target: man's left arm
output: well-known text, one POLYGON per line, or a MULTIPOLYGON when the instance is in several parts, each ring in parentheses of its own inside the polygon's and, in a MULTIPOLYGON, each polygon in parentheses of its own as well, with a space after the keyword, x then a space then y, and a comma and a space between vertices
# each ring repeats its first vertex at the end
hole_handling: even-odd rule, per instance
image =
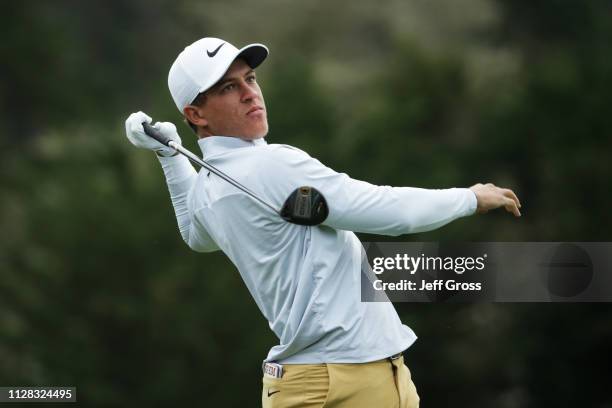
POLYGON ((303 185, 315 187, 325 196, 329 209, 329 215, 323 224, 334 228, 359 232, 395 236, 403 234, 423 232, 439 228, 458 218, 504 206, 509 211, 519 216, 518 208, 519 204, 518 199, 510 190, 498 188, 492 185, 478 185, 468 188, 430 189, 407 187, 380 186, 354 179, 343 173, 336 172, 300 150, 287 147, 276 151, 269 177, 275 180, 275 184, 280 184, 285 193, 303 185))

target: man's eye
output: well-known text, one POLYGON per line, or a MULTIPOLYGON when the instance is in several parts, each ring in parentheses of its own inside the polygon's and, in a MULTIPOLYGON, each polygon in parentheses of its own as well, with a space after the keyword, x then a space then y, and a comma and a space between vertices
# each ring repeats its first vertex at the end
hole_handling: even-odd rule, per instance
POLYGON ((253 75, 247 77, 247 82, 254 83, 252 82, 256 82, 256 77, 253 75))
POLYGON ((235 85, 233 84, 229 84, 224 87, 223 86, 222 92, 225 92, 230 90, 234 88, 235 85))

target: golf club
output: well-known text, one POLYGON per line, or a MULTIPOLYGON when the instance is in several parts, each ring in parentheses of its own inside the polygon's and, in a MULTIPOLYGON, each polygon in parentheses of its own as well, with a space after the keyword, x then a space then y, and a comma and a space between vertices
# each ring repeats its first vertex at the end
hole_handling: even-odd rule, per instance
POLYGON ((274 211, 282 218, 288 222, 300 225, 310 226, 319 225, 327 218, 329 212, 325 197, 316 189, 309 186, 302 186, 293 191, 285 201, 280 211, 243 185, 218 169, 203 160, 181 145, 168 138, 150 124, 144 121, 142 125, 146 134, 164 145, 172 148, 185 156, 192 162, 210 171, 274 211))

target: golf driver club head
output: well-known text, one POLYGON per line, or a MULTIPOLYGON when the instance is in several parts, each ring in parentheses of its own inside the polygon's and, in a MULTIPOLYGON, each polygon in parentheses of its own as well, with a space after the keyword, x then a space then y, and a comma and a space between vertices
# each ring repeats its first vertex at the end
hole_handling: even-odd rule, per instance
POLYGON ((328 205, 322 193, 312 187, 305 186, 295 189, 286 200, 280 212, 281 217, 288 222, 300 225, 311 226, 318 225, 325 221, 329 213, 328 205))

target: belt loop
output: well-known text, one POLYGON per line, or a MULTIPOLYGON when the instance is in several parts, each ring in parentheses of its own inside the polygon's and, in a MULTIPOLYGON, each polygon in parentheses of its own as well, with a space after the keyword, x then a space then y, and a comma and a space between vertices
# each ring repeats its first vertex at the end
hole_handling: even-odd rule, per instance
POLYGON ((398 359, 403 356, 402 352, 398 353, 392 356, 388 357, 389 362, 390 361, 393 361, 398 359))

